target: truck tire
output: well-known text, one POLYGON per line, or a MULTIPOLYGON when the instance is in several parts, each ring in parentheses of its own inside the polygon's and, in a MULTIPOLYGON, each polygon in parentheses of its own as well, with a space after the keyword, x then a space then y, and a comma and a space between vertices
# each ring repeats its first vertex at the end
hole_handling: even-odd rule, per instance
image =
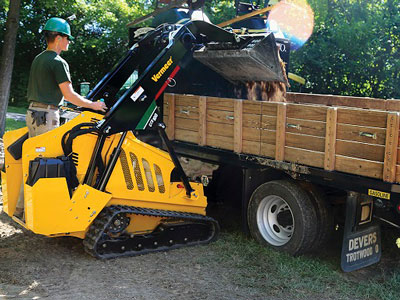
POLYGON ((261 184, 253 193, 250 199, 247 212, 249 229, 251 234, 259 243, 293 255, 298 255, 303 254, 309 251, 315 242, 317 230, 317 218, 315 209, 311 199, 307 192, 294 182, 289 180, 277 180, 261 184))
POLYGON ((334 220, 331 205, 326 201, 326 196, 322 190, 313 184, 306 182, 302 182, 301 185, 308 193, 313 204, 316 212, 317 220, 317 231, 315 241, 311 250, 317 252, 324 248, 328 245, 333 233, 334 225, 334 220))

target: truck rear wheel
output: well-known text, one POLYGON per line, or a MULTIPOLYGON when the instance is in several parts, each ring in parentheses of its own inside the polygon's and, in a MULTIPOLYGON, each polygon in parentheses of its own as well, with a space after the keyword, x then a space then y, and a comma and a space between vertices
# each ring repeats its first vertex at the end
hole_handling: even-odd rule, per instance
POLYGON ((251 234, 260 244, 270 246, 278 250, 284 251, 292 255, 299 255, 308 251, 312 246, 315 240, 317 231, 316 229, 317 219, 314 206, 307 192, 295 183, 288 180, 278 180, 265 183, 259 186, 253 193, 250 199, 247 212, 248 216, 248 223, 251 234))
POLYGON ((330 205, 326 200, 326 196, 321 189, 314 185, 308 182, 302 182, 301 185, 308 193, 316 211, 317 219, 317 231, 315 241, 311 250, 317 252, 324 248, 328 245, 333 233, 334 225, 334 221, 333 216, 332 209, 330 205))

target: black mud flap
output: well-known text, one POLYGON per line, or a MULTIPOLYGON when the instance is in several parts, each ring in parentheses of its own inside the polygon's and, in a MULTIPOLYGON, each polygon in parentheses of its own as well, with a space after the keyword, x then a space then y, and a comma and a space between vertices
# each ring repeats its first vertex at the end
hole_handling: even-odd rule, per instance
POLYGON ((372 205, 368 206, 371 210, 368 218, 363 220, 362 215, 363 200, 361 194, 350 192, 347 197, 346 210, 346 220, 343 239, 341 259, 341 267, 344 272, 349 272, 363 268, 379 262, 381 257, 381 238, 380 225, 371 221, 372 211, 372 205))

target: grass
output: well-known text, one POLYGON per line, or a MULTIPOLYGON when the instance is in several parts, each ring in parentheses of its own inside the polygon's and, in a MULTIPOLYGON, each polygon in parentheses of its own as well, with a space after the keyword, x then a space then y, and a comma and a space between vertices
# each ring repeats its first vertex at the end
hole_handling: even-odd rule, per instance
POLYGON ((18 129, 26 126, 26 123, 23 121, 18 121, 11 119, 6 119, 6 126, 5 131, 8 131, 18 129))
MULTIPOLYGON (((12 119, 7 118, 6 121, 6 126, 5 131, 8 131, 18 129, 26 126, 25 122, 21 121, 17 121, 12 119)), ((8 106, 7 112, 23 114, 26 114, 27 109, 26 107, 22 107, 8 106)))
MULTIPOLYGON (((399 265, 400 251, 396 246, 394 242, 399 235, 398 231, 382 227, 382 259, 380 263, 371 266, 354 272, 344 273, 340 268, 341 245, 341 234, 335 234, 330 245, 318 253, 295 257, 262 246, 249 237, 247 237, 236 228, 224 228, 218 241, 210 245, 213 249, 212 259, 224 270, 224 274, 228 274, 229 280, 235 284, 239 289, 245 289, 249 291, 249 299, 369 299, 377 299, 394 300, 400 299, 400 270, 399 265)), ((197 263, 207 266, 210 256, 197 263)))
POLYGON ((12 106, 8 106, 7 112, 15 113, 26 114, 27 108, 28 107, 20 107, 12 106))

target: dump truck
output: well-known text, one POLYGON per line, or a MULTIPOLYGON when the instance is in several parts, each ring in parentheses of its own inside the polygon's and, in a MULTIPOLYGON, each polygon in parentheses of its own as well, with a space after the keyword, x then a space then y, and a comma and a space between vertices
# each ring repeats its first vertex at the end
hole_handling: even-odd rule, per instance
POLYGON ((242 212, 243 228, 262 244, 295 255, 321 250, 333 235, 335 226, 343 230, 343 239, 341 265, 344 271, 352 271, 378 262, 381 256, 380 233, 381 225, 400 228, 400 167, 399 146, 400 102, 396 100, 295 93, 288 93, 283 102, 256 101, 187 94, 168 94, 164 98, 164 119, 169 137, 177 153, 184 156, 220 165, 222 169, 214 180, 227 182, 228 177, 234 184, 223 184, 208 197, 214 197, 215 193, 235 195, 242 212))

